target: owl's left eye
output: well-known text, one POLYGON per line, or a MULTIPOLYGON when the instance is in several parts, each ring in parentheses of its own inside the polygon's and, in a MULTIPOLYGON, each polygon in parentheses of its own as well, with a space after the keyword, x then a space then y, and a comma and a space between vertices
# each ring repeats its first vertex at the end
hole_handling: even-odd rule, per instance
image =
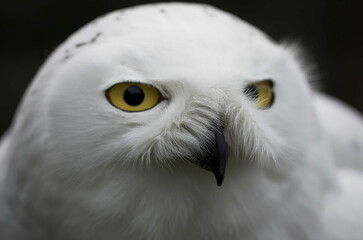
POLYGON ((244 92, 250 100, 254 102, 256 107, 260 109, 266 109, 272 106, 274 100, 273 83, 271 80, 262 80, 264 81, 260 81, 253 83, 249 84, 244 90, 244 92))
POLYGON ((161 95, 159 91, 154 87, 150 85, 141 83, 125 82, 124 83, 120 83, 113 86, 106 91, 106 96, 112 105, 122 110, 129 112, 137 112, 147 110, 155 106, 161 100, 161 95))

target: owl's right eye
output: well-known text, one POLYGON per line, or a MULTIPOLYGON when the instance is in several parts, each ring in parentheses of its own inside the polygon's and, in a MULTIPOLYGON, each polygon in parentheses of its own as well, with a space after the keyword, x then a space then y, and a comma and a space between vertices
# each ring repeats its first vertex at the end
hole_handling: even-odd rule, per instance
POLYGON ((110 103, 114 106, 124 111, 131 112, 138 112, 147 110, 152 108, 159 103, 161 99, 161 95, 159 91, 154 87, 148 84, 128 82, 123 82, 125 83, 120 83, 113 86, 106 91, 106 96, 110 103))

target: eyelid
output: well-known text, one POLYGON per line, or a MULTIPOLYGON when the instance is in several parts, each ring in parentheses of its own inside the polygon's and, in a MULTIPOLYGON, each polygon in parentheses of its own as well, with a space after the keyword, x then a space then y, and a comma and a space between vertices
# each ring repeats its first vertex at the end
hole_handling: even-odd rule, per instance
POLYGON ((119 82, 112 85, 107 89, 109 89, 116 85, 123 83, 133 83, 137 84, 148 85, 156 89, 159 93, 161 97, 160 101, 164 100, 168 100, 170 95, 166 88, 162 85, 157 83, 150 82, 146 82, 130 80, 126 80, 126 81, 119 82))
POLYGON ((273 80, 268 78, 259 80, 251 81, 246 85, 254 84, 258 84, 264 82, 268 83, 273 88, 275 84, 273 80))

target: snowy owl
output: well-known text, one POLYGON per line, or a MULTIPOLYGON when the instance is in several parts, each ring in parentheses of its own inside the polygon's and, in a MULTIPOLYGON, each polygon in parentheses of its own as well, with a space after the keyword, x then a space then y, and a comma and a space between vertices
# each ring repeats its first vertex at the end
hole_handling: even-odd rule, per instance
POLYGON ((90 240, 94 239, 121 240, 223 240, 286 240, 291 239, 350 240, 363 239, 363 121, 359 113, 340 102, 317 92, 309 85, 309 76, 296 48, 275 42, 256 28, 230 14, 206 5, 186 3, 163 3, 146 5, 113 12, 88 24, 66 40, 45 63, 26 92, 10 128, 2 138, 0 149, 0 240, 90 240))

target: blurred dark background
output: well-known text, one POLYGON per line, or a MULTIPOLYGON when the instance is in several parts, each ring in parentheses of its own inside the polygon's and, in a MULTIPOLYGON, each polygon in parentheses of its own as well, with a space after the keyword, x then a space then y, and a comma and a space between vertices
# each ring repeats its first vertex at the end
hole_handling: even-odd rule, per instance
MULTIPOLYGON (((259 0, 229 1, 198 1, 213 5, 232 13, 260 28, 276 40, 282 40, 286 37, 300 40, 308 51, 311 57, 317 66, 323 91, 339 98, 363 112, 363 1, 315 0, 281 0, 269 1, 259 0)), ((150 2, 151 1, 91 0, 56 1, 48 0, 0 0, 0 78, 1 82, 0 95, 0 136, 9 125, 15 110, 24 91, 40 66, 55 47, 63 41, 66 37, 91 20, 109 11, 126 7, 150 2)))

